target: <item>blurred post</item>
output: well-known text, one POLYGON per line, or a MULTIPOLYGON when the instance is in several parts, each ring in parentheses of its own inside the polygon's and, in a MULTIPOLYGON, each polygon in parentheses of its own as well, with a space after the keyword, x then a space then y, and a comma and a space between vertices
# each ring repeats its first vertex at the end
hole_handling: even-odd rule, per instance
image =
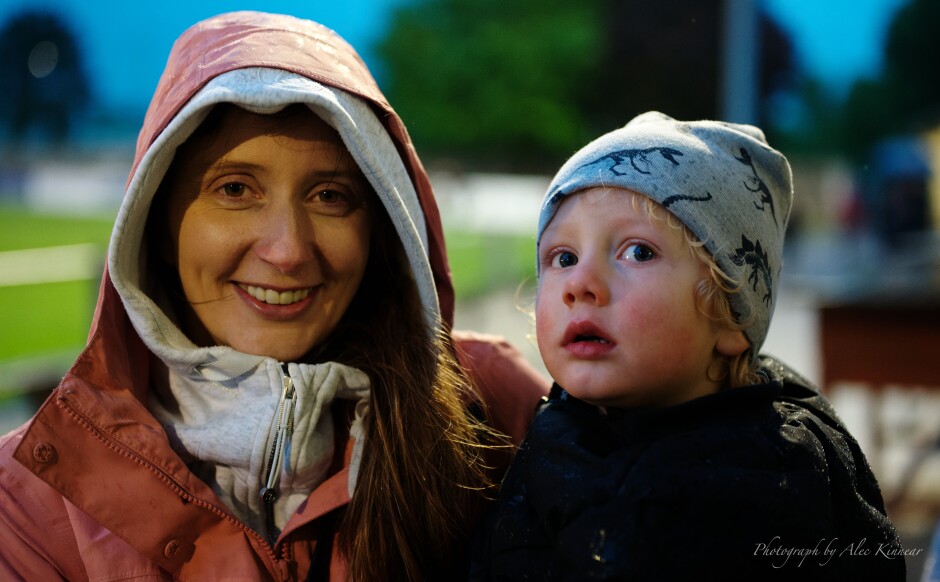
POLYGON ((719 87, 720 94, 718 99, 721 119, 732 122, 756 124, 757 120, 757 101, 759 40, 758 29, 759 22, 755 0, 724 0, 723 4, 724 16, 723 20, 721 61, 722 81, 719 87))
POLYGON ((928 164, 931 169, 928 186, 928 206, 930 210, 930 223, 935 234, 935 239, 937 242, 937 247, 938 259, 940 259, 940 125, 926 131, 924 136, 927 147, 929 158, 928 164))

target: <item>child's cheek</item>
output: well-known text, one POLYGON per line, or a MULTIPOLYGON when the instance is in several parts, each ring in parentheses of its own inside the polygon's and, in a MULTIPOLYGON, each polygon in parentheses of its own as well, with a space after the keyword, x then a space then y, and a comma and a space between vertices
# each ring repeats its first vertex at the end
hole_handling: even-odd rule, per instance
POLYGON ((626 314, 628 321, 625 327, 629 330, 632 337, 630 342, 641 342, 648 347, 662 350, 663 357, 667 358, 668 354, 681 352, 688 348, 693 335, 683 316, 682 306, 673 304, 668 301, 659 301, 653 300, 648 302, 638 301, 630 302, 626 314))

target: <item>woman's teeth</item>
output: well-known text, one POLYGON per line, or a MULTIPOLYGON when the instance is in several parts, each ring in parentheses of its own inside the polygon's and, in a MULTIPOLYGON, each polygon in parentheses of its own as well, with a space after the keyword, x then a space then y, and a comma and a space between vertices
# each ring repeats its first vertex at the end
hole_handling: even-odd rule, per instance
POLYGON ((250 295, 257 300, 268 304, 277 305, 286 305, 295 303, 305 298, 309 295, 311 290, 308 288, 290 291, 280 292, 271 289, 267 289, 250 285, 245 285, 239 284, 239 287, 246 291, 250 295))

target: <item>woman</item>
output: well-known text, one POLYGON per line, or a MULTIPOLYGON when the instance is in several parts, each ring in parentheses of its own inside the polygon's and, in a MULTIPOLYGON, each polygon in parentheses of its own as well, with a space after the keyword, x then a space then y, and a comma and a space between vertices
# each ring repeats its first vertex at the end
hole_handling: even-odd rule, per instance
POLYGON ((547 385, 509 346, 491 338, 449 333, 454 303, 440 222, 428 180, 404 127, 351 47, 326 28, 287 16, 244 12, 218 16, 193 26, 176 42, 144 123, 124 202, 118 216, 87 348, 31 422, 0 440, 0 579, 126 579, 442 579, 462 570, 462 550, 480 500, 505 457, 499 432, 520 440, 547 385))

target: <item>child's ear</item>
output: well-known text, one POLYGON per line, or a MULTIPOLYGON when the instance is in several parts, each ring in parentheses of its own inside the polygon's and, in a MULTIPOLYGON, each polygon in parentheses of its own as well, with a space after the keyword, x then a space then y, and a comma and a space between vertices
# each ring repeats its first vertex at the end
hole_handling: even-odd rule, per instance
POLYGON ((738 330, 723 329, 718 333, 715 348, 718 352, 724 356, 729 357, 736 357, 742 353, 750 347, 750 343, 742 331, 738 330))

